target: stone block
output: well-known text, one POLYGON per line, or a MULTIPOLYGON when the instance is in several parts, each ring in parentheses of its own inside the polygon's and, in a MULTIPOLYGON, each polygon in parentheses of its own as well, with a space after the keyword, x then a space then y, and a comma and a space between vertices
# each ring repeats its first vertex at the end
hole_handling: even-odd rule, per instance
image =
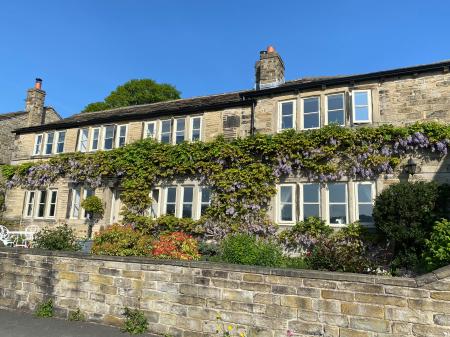
POLYGON ((323 299, 333 299, 352 302, 353 300, 354 302, 354 294, 353 292, 349 292, 330 290, 321 290, 321 295, 323 299))
POLYGON ((450 326, 450 315, 440 314, 436 314, 433 316, 433 320, 435 324, 442 326, 450 326))
POLYGON ((384 318, 384 308, 381 306, 370 305, 357 303, 342 303, 341 306, 341 311, 343 314, 355 316, 363 316, 377 318, 384 318))
POLYGON ((349 325, 348 316, 343 315, 339 314, 327 313, 319 313, 319 321, 327 325, 342 327, 348 327, 349 325))
POLYGON ((316 323, 307 323, 303 321, 299 321, 293 320, 294 321, 289 321, 288 326, 289 329, 296 334, 312 336, 323 336, 324 330, 324 328, 322 324, 316 323))
POLYGON ((450 328, 444 327, 434 326, 419 324, 413 324, 412 331, 413 331, 413 335, 417 337, 431 337, 429 336, 438 337, 446 337, 450 336, 450 328))
POLYGON ((271 317, 278 319, 286 319, 288 320, 297 318, 297 309, 295 308, 277 305, 276 304, 272 304, 270 305, 266 305, 266 313, 265 311, 266 316, 271 317))
POLYGON ((351 317, 350 320, 350 328, 366 331, 381 332, 385 333, 390 332, 390 324, 387 320, 368 318, 370 317, 359 318, 351 317))
POLYGON ((339 337, 371 337, 371 334, 368 332, 361 331, 345 328, 340 328, 339 331, 339 337))
POLYGON ((262 283, 264 279, 263 275, 259 274, 249 274, 245 273, 247 274, 243 274, 243 281, 248 282, 253 282, 262 283))
POLYGON ((312 300, 309 298, 295 296, 289 295, 285 295, 280 297, 281 303, 282 306, 286 306, 300 309, 305 310, 303 309, 312 310, 312 300))
POLYGON ((272 285, 272 293, 277 294, 287 294, 292 295, 297 293, 297 291, 295 287, 288 286, 282 285, 272 285))
POLYGON ((388 305, 403 307, 405 307, 408 305, 406 299, 402 297, 394 296, 379 295, 369 294, 356 293, 355 296, 355 300, 358 302, 369 303, 373 304, 388 305))
POLYGON ((225 300, 247 303, 252 303, 253 301, 253 296, 252 292, 244 290, 223 289, 222 294, 222 298, 225 300))
POLYGON ((259 292, 270 292, 271 290, 271 286, 267 284, 261 283, 241 282, 240 283, 240 288, 244 290, 254 291, 259 292))
POLYGON ((366 293, 383 294, 384 290, 383 286, 379 285, 363 283, 343 282, 339 283, 338 284, 338 289, 342 290, 366 293))

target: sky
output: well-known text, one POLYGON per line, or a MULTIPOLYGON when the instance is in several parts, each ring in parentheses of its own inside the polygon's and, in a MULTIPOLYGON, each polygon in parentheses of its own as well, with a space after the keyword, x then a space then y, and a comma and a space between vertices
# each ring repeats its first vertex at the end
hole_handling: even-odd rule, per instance
POLYGON ((323 76, 362 73, 435 62, 450 59, 450 1, 443 0, 377 1, 352 0, 328 1, 315 1, 176 0, 168 1, 132 0, 51 0, 15 1, 0 0, 0 113, 23 110, 27 89, 33 86, 35 77, 43 78, 43 89, 47 92, 46 105, 53 106, 64 118, 80 111, 89 103, 102 100, 119 85, 131 79, 148 78, 175 85, 184 98, 254 88, 254 65, 259 57, 259 51, 272 44, 284 60, 286 80, 309 76, 323 76))

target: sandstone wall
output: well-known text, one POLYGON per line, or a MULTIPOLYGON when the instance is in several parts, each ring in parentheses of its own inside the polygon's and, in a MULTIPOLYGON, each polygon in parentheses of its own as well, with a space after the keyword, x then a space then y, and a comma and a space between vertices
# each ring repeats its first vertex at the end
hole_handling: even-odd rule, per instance
POLYGON ((0 164, 9 164, 11 159, 12 154, 14 149, 14 143, 15 135, 11 132, 14 130, 21 127, 25 127, 27 122, 28 117, 26 113, 18 116, 11 118, 0 120, 0 164))
POLYGON ((78 307, 92 321, 120 326, 123 318, 122 313, 125 306, 141 309, 148 319, 150 332, 162 334, 168 333, 174 336, 213 336, 216 329, 216 318, 219 314, 226 325, 230 324, 255 336, 284 337, 289 328, 296 336, 357 337, 448 337, 450 333, 450 266, 415 279, 385 277, 329 272, 273 269, 245 266, 215 264, 206 262, 160 261, 142 258, 99 257, 72 253, 62 253, 2 248, 0 252, 0 306, 16 309, 33 310, 37 304, 46 299, 53 298, 58 316, 65 317, 78 307))

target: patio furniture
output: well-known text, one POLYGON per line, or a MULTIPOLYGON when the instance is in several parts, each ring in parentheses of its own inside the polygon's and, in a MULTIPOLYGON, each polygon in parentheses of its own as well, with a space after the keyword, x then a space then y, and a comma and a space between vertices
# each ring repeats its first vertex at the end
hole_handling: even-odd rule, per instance
POLYGON ((32 241, 34 240, 34 235, 41 229, 36 225, 30 225, 25 228, 25 235, 27 240, 32 241))
POLYGON ((11 246, 13 243, 13 241, 11 241, 10 233, 8 229, 5 226, 1 225, 0 226, 0 240, 3 244, 5 246, 11 246))

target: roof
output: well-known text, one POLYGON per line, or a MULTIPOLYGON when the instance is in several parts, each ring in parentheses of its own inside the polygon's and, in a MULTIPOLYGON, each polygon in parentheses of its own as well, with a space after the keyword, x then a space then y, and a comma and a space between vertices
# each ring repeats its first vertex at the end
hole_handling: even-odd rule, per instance
POLYGON ((18 111, 16 112, 12 112, 1 114, 0 115, 0 121, 14 118, 27 114, 27 112, 25 111, 18 111))
POLYGON ((350 85, 365 81, 376 80, 384 80, 393 77, 411 75, 428 72, 449 70, 450 60, 440 62, 362 74, 337 76, 310 77, 287 81, 283 84, 275 87, 255 90, 246 90, 229 93, 219 94, 140 105, 124 107, 96 112, 79 113, 59 121, 37 126, 21 128, 14 131, 19 134, 23 133, 83 126, 124 121, 141 120, 147 118, 190 113, 239 106, 250 106, 255 97, 293 91, 339 85, 350 85))

